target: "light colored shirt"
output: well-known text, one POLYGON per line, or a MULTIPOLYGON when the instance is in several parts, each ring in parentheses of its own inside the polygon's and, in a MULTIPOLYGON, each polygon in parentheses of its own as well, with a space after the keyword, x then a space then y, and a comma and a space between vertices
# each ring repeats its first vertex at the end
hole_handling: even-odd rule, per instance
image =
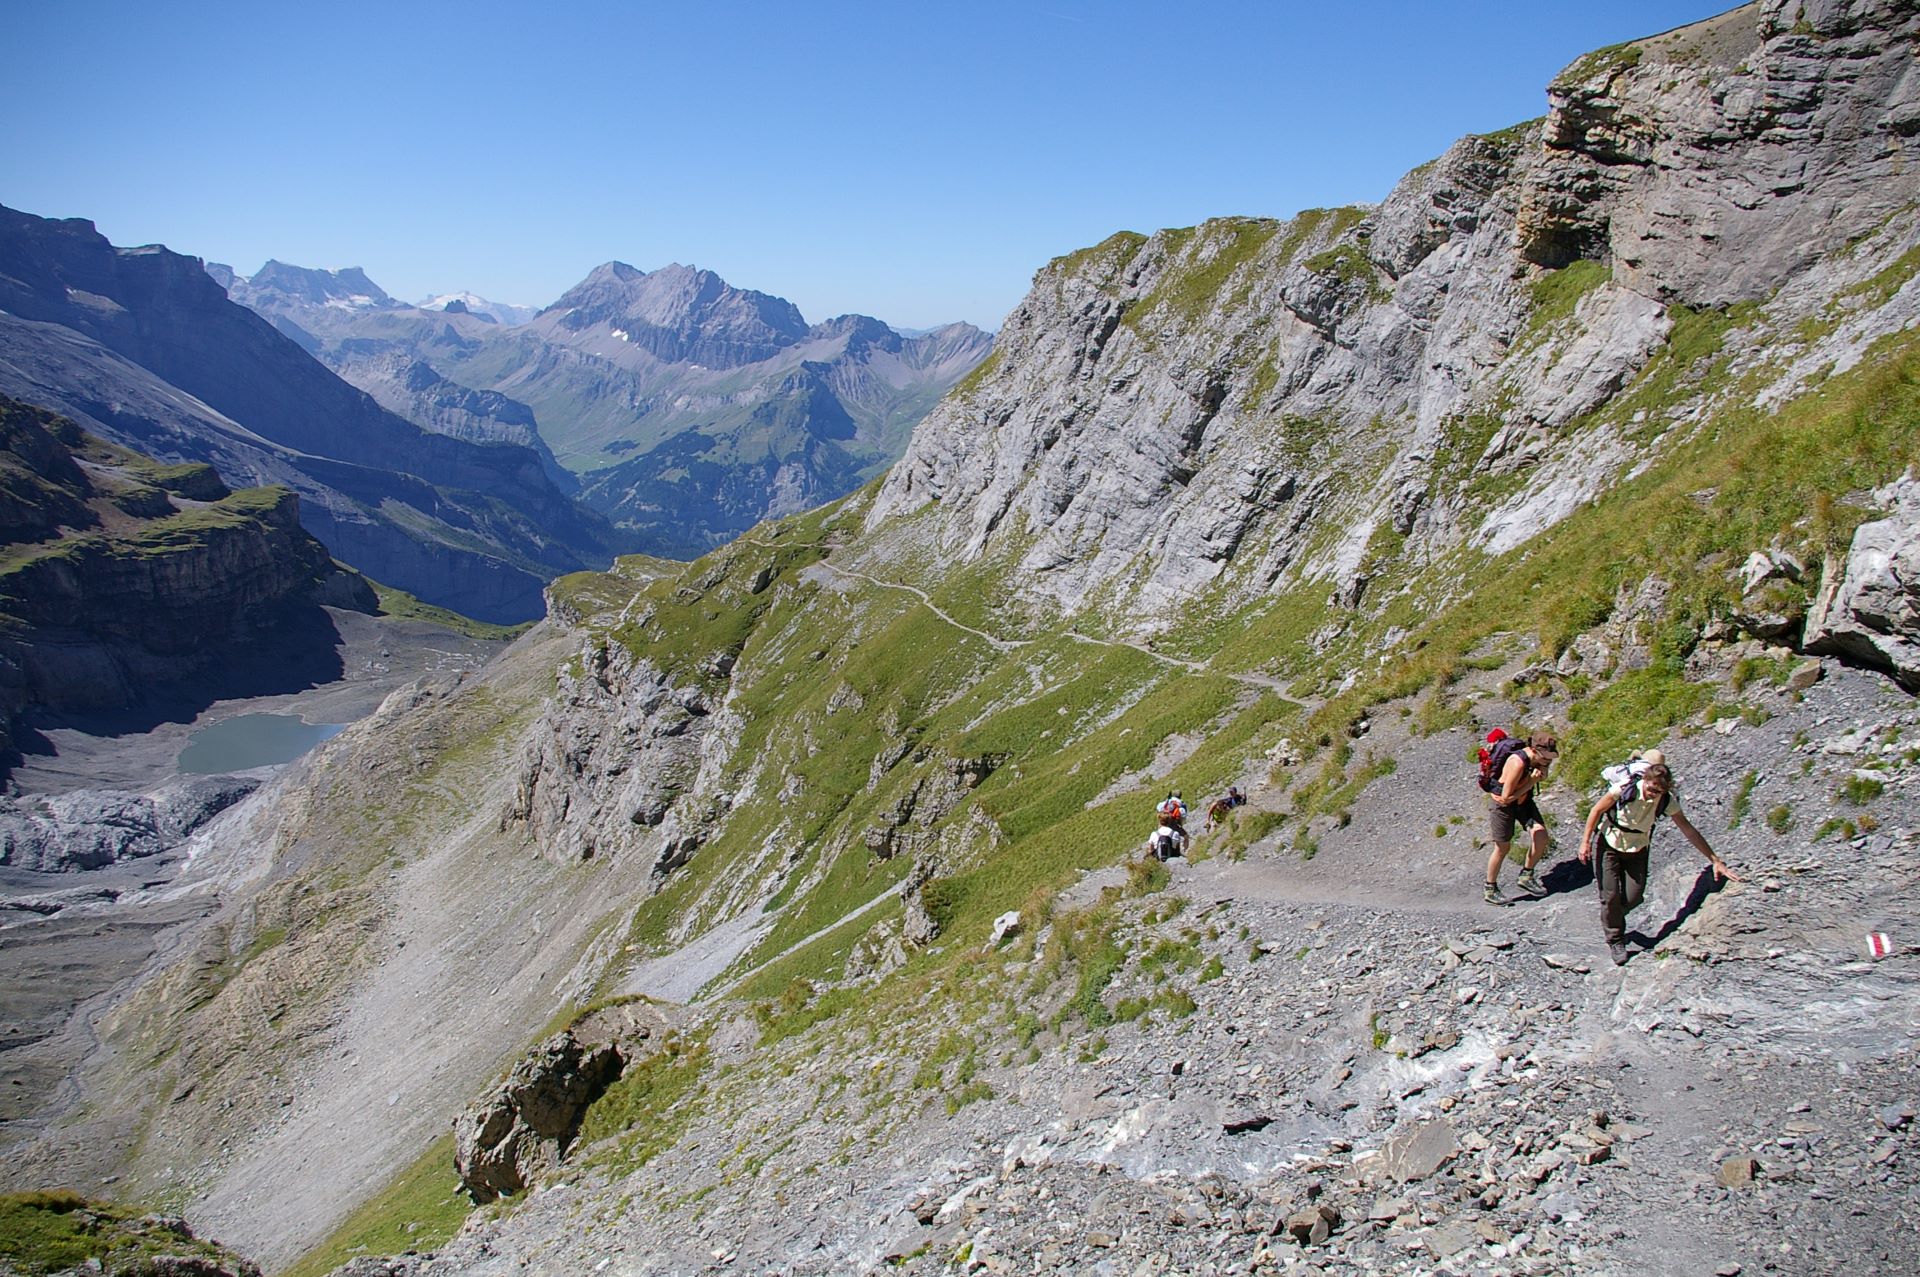
MULTIPOLYGON (((1650 797, 1640 795, 1636 786, 1636 797, 1630 801, 1621 801, 1622 788, 1616 787, 1611 790, 1616 800, 1611 821, 1602 819, 1599 833, 1609 846, 1623 852, 1643 852, 1649 847, 1658 804, 1650 797)), ((1683 814, 1678 793, 1670 790, 1666 797, 1665 814, 1669 817, 1683 814)))

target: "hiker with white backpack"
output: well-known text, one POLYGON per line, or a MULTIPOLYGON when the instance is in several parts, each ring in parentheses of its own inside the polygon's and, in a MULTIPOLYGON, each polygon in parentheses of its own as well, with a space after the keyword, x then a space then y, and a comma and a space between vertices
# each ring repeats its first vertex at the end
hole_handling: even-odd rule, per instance
POLYGON ((1578 857, 1583 864, 1592 863, 1601 899, 1601 916, 1610 954, 1615 965, 1624 965, 1628 959, 1624 917, 1644 899, 1652 832, 1657 819, 1664 814, 1696 850, 1708 859, 1717 880, 1738 880, 1684 813, 1662 752, 1650 749, 1629 762, 1602 771, 1609 788, 1590 808, 1578 857))

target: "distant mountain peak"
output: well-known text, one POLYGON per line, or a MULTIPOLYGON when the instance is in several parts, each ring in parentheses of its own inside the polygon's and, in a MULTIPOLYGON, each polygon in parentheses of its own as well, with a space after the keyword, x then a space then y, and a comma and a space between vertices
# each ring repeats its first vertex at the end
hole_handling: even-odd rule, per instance
POLYGON ((805 338, 810 330, 797 308, 784 299, 755 291, 737 289, 711 271, 674 262, 649 273, 616 260, 601 264, 545 311, 537 322, 561 339, 602 326, 625 333, 625 340, 668 362, 697 362, 710 367, 728 367, 760 361, 805 338))
POLYGON ((526 323, 540 313, 540 308, 492 301, 468 291, 460 291, 430 297, 417 303, 417 309, 455 314, 464 313, 495 322, 507 328, 526 323))
MULTIPOLYGON (((255 296, 271 296, 308 305, 343 307, 357 309, 383 309, 397 305, 385 291, 371 281, 360 267, 326 270, 302 267, 270 259, 251 277, 244 281, 247 289, 255 296)), ((236 276, 234 284, 242 282, 236 276)))

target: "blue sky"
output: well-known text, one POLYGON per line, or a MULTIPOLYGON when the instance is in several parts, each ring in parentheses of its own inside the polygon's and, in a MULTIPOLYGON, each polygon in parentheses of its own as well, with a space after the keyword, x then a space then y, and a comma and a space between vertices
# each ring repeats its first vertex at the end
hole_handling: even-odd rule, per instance
POLYGON ((1623 0, 1603 5, 1231 2, 974 4, 475 2, 168 4, 13 0, 7 7, 8 75, 0 80, 0 203, 40 215, 90 217, 115 244, 160 243, 252 272, 269 256, 307 266, 357 266, 402 300, 464 288, 503 301, 545 305, 605 259, 648 268, 685 261, 794 301, 811 321, 854 310, 915 327, 961 318, 995 328, 1045 261, 1123 229, 1146 231, 1222 215, 1290 216, 1301 208, 1381 199, 1399 176, 1468 132, 1487 132, 1545 112, 1546 81, 1584 51, 1710 16, 1725 4, 1623 0))

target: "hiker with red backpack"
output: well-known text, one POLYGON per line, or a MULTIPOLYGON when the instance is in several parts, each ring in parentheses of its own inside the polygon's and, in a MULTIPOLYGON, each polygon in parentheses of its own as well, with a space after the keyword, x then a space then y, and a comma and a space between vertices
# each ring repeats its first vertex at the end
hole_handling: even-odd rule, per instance
POLYGON ((1579 858, 1583 864, 1592 862, 1600 895, 1603 926, 1614 965, 1624 965, 1628 959, 1624 916, 1641 903, 1644 895, 1653 827, 1659 816, 1666 816, 1696 850, 1708 859, 1717 880, 1738 880, 1683 812, 1662 752, 1650 749, 1627 764, 1603 771, 1609 789, 1591 807, 1584 830, 1579 858))
POLYGON ((1530 828, 1530 851, 1517 880, 1518 889, 1532 896, 1542 892, 1534 871, 1547 852, 1548 835, 1543 818, 1534 800, 1534 791, 1558 755, 1557 739, 1549 733, 1537 732, 1525 741, 1501 733, 1499 741, 1489 737, 1492 747, 1482 766, 1482 786, 1491 794, 1490 831, 1493 850, 1488 861, 1484 899, 1495 906, 1508 904, 1498 885, 1499 870, 1508 854, 1516 828, 1530 828))

